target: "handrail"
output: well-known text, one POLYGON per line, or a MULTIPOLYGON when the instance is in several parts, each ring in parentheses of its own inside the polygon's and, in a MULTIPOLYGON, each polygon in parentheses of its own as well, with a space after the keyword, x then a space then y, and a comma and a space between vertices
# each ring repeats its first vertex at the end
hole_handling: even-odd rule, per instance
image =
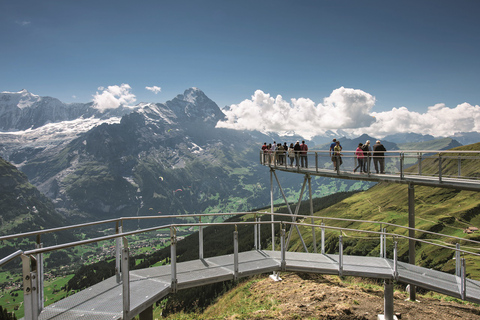
MULTIPOLYGON (((292 217, 292 215, 287 213, 275 213, 258 211, 256 212, 246 212, 224 213, 174 215, 154 216, 130 217, 125 217, 114 219, 105 220, 101 221, 57 228, 48 229, 1 237, 0 240, 5 240, 8 236, 8 239, 17 238, 34 235, 83 227, 124 220, 145 219, 172 218, 200 217, 211 216, 238 215, 259 214, 288 217, 292 217)), ((352 222, 383 225, 429 234, 446 238, 459 240, 476 244, 480 244, 480 241, 449 235, 442 234, 420 229, 408 227, 391 223, 368 220, 363 220, 344 218, 303 215, 298 214, 294 217, 302 219, 311 218, 324 220, 328 220, 352 222)), ((203 226, 229 224, 239 224, 240 222, 224 222, 220 223, 209 223, 179 224, 171 224, 142 229, 125 233, 121 233, 109 236, 94 238, 99 240, 92 241, 86 240, 80 240, 81 244, 87 244, 116 238, 122 236, 135 234, 170 228, 172 226, 176 227, 181 226, 203 226)), ((42 249, 36 249, 34 250, 26 251, 26 254, 35 251, 42 249)), ((63 249, 62 245, 57 245, 58 249, 63 249)), ((260 222, 263 224, 272 222, 260 222)))
POLYGON ((9 255, 8 256, 1 259, 0 260, 0 267, 5 264, 17 257, 21 255, 24 252, 21 250, 19 250, 9 255))
MULTIPOLYGON (((128 236, 143 233, 155 231, 161 229, 167 229, 185 226, 201 226, 232 225, 237 225, 242 224, 246 225, 267 224, 271 224, 271 221, 249 222, 246 221, 242 222, 230 222, 208 223, 196 223, 176 224, 172 224, 159 226, 127 232, 106 236, 72 242, 53 246, 40 248, 29 250, 24 252, 25 255, 31 255, 43 253, 77 246, 87 244, 128 236)), ((275 224, 280 224, 280 221, 276 221, 275 224)))
POLYGON ((131 220, 156 219, 179 218, 195 217, 200 216, 210 216, 233 215, 243 215, 251 212, 239 212, 237 213, 218 213, 196 214, 174 215, 139 216, 131 217, 125 217, 85 223, 68 226, 46 229, 4 236, 0 236, 0 241, 23 237, 34 236, 55 232, 62 231, 79 228, 108 223, 113 222, 120 222, 124 220, 131 220))
MULTIPOLYGON (((327 217, 307 215, 296 215, 297 218, 300 217, 304 219, 309 218, 319 219, 326 220, 331 220, 353 222, 366 223, 384 225, 416 231, 418 232, 430 234, 443 237, 460 240, 462 241, 471 242, 476 244, 480 244, 480 241, 448 235, 433 232, 421 229, 413 228, 395 224, 386 222, 382 222, 369 220, 361 220, 345 218, 327 217)), ((277 215, 282 216, 291 217, 291 215, 286 213, 278 213, 262 212, 258 212, 267 215, 277 215)))

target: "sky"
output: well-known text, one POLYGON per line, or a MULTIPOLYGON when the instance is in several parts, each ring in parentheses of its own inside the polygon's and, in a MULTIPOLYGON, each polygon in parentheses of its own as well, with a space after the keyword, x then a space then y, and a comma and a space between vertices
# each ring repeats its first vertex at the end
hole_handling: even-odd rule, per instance
POLYGON ((351 132, 384 135, 396 132, 414 132, 441 136, 457 131, 480 131, 480 23, 478 19, 480 0, 409 0, 395 1, 373 0, 244 0, 240 1, 208 0, 95 1, 5 0, 0 2, 0 91, 16 92, 25 89, 36 95, 55 97, 66 103, 110 100, 130 104, 145 102, 166 102, 190 87, 197 87, 222 108, 230 106, 226 113, 228 118, 221 126, 244 130, 261 127, 265 131, 302 131, 307 137, 333 129, 345 129, 351 132))

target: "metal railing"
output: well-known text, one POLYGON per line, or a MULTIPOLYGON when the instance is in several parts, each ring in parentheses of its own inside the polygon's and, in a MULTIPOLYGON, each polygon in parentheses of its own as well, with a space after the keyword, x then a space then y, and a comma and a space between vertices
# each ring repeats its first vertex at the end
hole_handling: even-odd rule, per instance
POLYGON ((289 246, 286 235, 287 225, 291 230, 311 230, 314 234, 319 228, 321 233, 321 254, 325 254, 325 231, 339 232, 338 245, 338 252, 339 256, 338 273, 342 276, 343 268, 344 237, 348 237, 347 233, 360 233, 379 239, 379 250, 381 258, 387 258, 387 238, 391 238, 393 247, 393 270, 392 277, 397 280, 398 274, 398 239, 411 240, 453 251, 456 259, 455 275, 460 278, 462 300, 466 294, 466 277, 467 273, 465 259, 460 255, 469 255, 480 257, 480 253, 460 248, 460 241, 480 247, 479 241, 436 233, 419 229, 412 229, 417 232, 457 241, 454 245, 444 240, 442 245, 424 239, 412 238, 402 234, 387 232, 387 228, 402 229, 407 233, 411 228, 384 222, 303 215, 295 215, 293 221, 279 220, 261 221, 259 215, 268 215, 281 219, 286 217, 291 218, 292 214, 287 214, 263 212, 251 213, 243 212, 239 213, 227 213, 179 215, 140 217, 130 217, 83 224, 1 237, 5 239, 23 238, 26 234, 37 236, 42 234, 112 222, 118 223, 123 220, 146 219, 181 219, 187 217, 194 218, 199 222, 178 223, 152 227, 127 232, 123 231, 121 226, 117 229, 115 234, 46 247, 37 244, 35 249, 23 251, 19 250, 0 260, 0 266, 9 262, 18 257, 22 258, 23 285, 24 295, 25 319, 36 319, 43 308, 43 254, 49 252, 111 240, 116 240, 116 253, 115 251, 117 283, 122 283, 123 311, 123 319, 129 319, 138 314, 137 310, 131 310, 130 301, 129 261, 130 255, 129 243, 127 237, 139 234, 165 229, 170 230, 171 288, 174 293, 177 289, 177 230, 181 227, 197 227, 199 231, 199 258, 203 260, 203 228, 209 226, 234 226, 233 241, 234 279, 238 278, 239 255, 237 226, 242 225, 251 226, 253 230, 253 249, 261 250, 261 225, 280 225, 280 234, 272 234, 272 243, 279 239, 281 255, 281 269, 285 271, 286 263, 286 254, 289 246), (248 221, 201 223, 202 217, 209 216, 241 215, 250 214, 254 221, 248 221), (367 226, 376 225, 379 231, 337 226, 326 226, 325 221, 365 224, 367 226), (321 220, 320 224, 297 222, 309 218, 321 220))
MULTIPOLYGON (((363 174, 370 175, 379 174, 396 175, 402 178, 406 176, 415 176, 436 177, 440 183, 445 178, 450 178, 472 180, 480 180, 480 174, 476 173, 480 163, 480 151, 424 150, 394 150, 380 153, 370 152, 362 159, 363 167, 356 169, 359 175, 363 174)), ((318 150, 290 155, 285 151, 260 151, 260 164, 287 170, 301 169, 316 172, 330 172, 335 171, 339 174, 345 172, 353 172, 359 163, 354 151, 342 150, 340 155, 336 155, 329 151, 318 150), (335 163, 341 163, 338 167, 335 163)))

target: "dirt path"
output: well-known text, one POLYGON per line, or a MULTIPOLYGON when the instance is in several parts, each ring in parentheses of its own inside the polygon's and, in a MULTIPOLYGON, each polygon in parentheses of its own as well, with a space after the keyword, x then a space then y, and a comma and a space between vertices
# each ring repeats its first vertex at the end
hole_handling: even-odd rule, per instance
MULTIPOLYGON (((258 319, 335 319, 376 320, 378 314, 383 314, 383 289, 373 286, 359 286, 342 283, 338 277, 306 274, 293 274, 287 273, 281 275, 283 282, 274 282, 269 279, 265 279, 256 283, 250 288, 253 295, 267 299, 274 299, 279 303, 273 313, 269 310, 259 310, 253 318, 258 319)), ((469 320, 480 320, 480 307, 469 304, 465 304, 453 301, 448 301, 418 296, 419 302, 412 302, 405 299, 409 298, 405 293, 394 291, 394 311, 399 319, 425 319, 448 320, 458 319, 469 320)))

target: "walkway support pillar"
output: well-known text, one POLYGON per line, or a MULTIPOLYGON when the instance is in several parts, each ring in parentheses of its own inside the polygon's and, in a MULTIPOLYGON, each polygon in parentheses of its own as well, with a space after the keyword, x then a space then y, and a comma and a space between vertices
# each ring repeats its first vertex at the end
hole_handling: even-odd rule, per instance
MULTIPOLYGON (((408 213, 409 221, 409 263, 415 265, 415 229, 414 231, 415 225, 415 190, 413 184, 408 184, 408 207, 409 215, 408 213)), ((410 283, 410 300, 415 302, 416 298, 416 287, 410 283)))
POLYGON ((139 314, 139 320, 153 320, 153 305, 151 305, 139 314))
MULTIPOLYGON (((384 282, 384 312, 383 319, 388 320, 393 320, 397 318, 394 315, 394 302, 393 304, 394 298, 393 281, 390 279, 386 279, 384 282)), ((383 317, 378 317, 381 318, 383 317)))
POLYGON ((177 291, 177 276, 176 255, 176 243, 177 245, 176 231, 174 227, 170 227, 171 247, 171 289, 172 293, 176 293, 177 291))
MULTIPOLYGON (((310 204, 310 208, 311 222, 312 225, 315 224, 315 221, 313 217, 314 213, 313 212, 313 203, 312 194, 311 177, 308 173, 307 175, 308 179, 309 196, 310 204)), ((317 246, 315 230, 317 229, 313 226, 312 227, 312 237, 314 248, 314 253, 317 253, 317 246)))
POLYGON ((271 168, 270 173, 270 182, 271 188, 270 188, 271 210, 271 219, 272 223, 271 227, 272 237, 272 251, 275 251, 275 235, 274 218, 274 214, 273 216, 274 211, 274 207, 273 190, 273 171, 271 168))

